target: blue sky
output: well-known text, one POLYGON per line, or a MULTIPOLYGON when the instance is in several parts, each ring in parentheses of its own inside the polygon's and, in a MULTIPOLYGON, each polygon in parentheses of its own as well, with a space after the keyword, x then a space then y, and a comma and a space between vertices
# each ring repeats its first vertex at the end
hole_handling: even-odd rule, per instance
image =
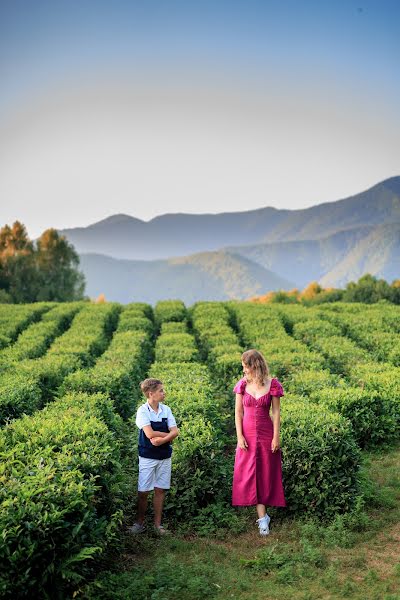
POLYGON ((400 78, 398 74, 400 3, 393 1, 224 1, 204 2, 42 1, 0 0, 0 224, 20 218, 34 236, 46 227, 83 226, 120 211, 146 220, 166 212, 224 212, 270 205, 280 208, 300 208, 356 194, 384 178, 399 174, 400 78))

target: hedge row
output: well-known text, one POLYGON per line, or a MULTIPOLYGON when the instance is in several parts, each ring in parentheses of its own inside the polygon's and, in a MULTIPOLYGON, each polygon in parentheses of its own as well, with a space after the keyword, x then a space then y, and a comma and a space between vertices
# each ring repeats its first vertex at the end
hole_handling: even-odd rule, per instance
MULTIPOLYGON (((363 349, 367 351, 373 361, 379 361, 390 362, 396 366, 400 366, 400 337, 398 333, 393 331, 383 320, 383 315, 375 312, 373 314, 363 315, 344 314, 336 315, 328 315, 328 319, 336 324, 340 329, 342 334, 348 337, 363 349), (366 327, 366 319, 368 319, 368 324, 366 327)), ((400 320, 400 312, 398 316, 400 320)))
POLYGON ((104 395, 71 394, 31 416, 25 416, 15 421, 0 432, 0 476, 2 483, 0 490, 0 528, 2 532, 2 542, 0 546, 0 595, 7 598, 64 598, 88 572, 90 559, 99 554, 113 537, 121 518, 118 508, 123 486, 119 444, 116 434, 121 425, 120 417, 115 414, 112 402, 104 395))
POLYGON ((48 310, 50 309, 53 304, 49 303, 38 303, 34 304, 15 305, 11 304, 0 304, 0 349, 5 347, 14 341, 17 337, 27 326, 36 321, 48 310))
MULTIPOLYGON (((326 364, 330 371, 305 371, 291 375, 288 382, 288 389, 329 410, 338 412, 352 423, 354 436, 360 447, 371 447, 394 440, 398 433, 398 405, 388 393, 385 397, 378 389, 363 389, 364 384, 359 385, 353 375, 362 369, 373 372, 377 366, 371 363, 369 354, 352 341, 341 334, 340 321, 343 317, 338 311, 332 311, 332 316, 322 315, 320 311, 302 308, 296 312, 289 307, 284 309, 286 313, 286 319, 290 320, 294 336, 321 352, 325 358, 326 364)), ((354 312, 348 315, 349 320, 358 319, 354 312)), ((391 382, 391 393, 396 384, 391 382)), ((397 393, 399 397, 400 388, 397 393)))
POLYGON ((351 424, 346 418, 336 412, 327 411, 324 406, 312 405, 303 399, 288 394, 281 402, 281 439, 283 459, 283 475, 285 494, 289 511, 295 513, 310 513, 325 517, 333 517, 336 513, 349 510, 354 504, 358 491, 358 480, 357 476, 360 464, 360 452, 355 440, 351 424))
POLYGON ((190 362, 198 360, 198 353, 193 336, 188 333, 162 333, 156 342, 155 351, 155 360, 159 362, 190 362))
POLYGON ((268 305, 260 305, 242 302, 244 303, 232 303, 231 308, 235 314, 240 335, 247 348, 255 348, 262 352, 266 359, 270 369, 271 375, 285 380, 294 372, 305 369, 312 369, 317 370, 323 368, 323 360, 319 354, 308 349, 301 343, 288 334, 284 326, 283 316, 279 307, 268 305))
POLYGON ((4 373, 0 385, 0 424, 4 424, 8 420, 18 417, 24 413, 30 414, 52 399, 62 381, 67 374, 85 365, 90 365, 94 363, 95 357, 103 351, 108 343, 111 332, 115 326, 120 308, 114 304, 107 305, 87 305, 75 316, 69 329, 64 334, 57 338, 45 355, 38 359, 25 360, 18 363, 18 373, 4 373))
POLYGON ((115 333, 110 345, 92 368, 86 369, 80 369, 68 375, 64 380, 59 391, 61 395, 67 392, 78 391, 91 393, 102 392, 107 392, 114 402, 117 412, 125 419, 131 416, 135 410, 137 401, 139 397, 138 385, 149 363, 152 347, 149 334, 145 331, 124 331, 115 333))
POLYGON ((33 323, 23 330, 14 344, 0 351, 0 371, 13 367, 19 361, 26 358, 36 358, 44 354, 52 341, 59 335, 68 328, 74 315, 82 308, 83 303, 66 303, 54 307, 44 314, 41 321, 33 323))
POLYGON ((241 360, 241 356, 243 351, 236 334, 231 325, 231 317, 229 311, 223 304, 216 302, 200 302, 195 304, 191 312, 193 327, 195 333, 202 353, 203 360, 205 360, 216 379, 216 385, 221 384, 224 386, 230 385, 233 378, 239 378, 242 371, 241 360))
POLYGON ((178 322, 185 321, 187 317, 187 312, 186 308, 184 304, 181 300, 167 300, 163 301, 159 301, 155 306, 154 313, 155 323, 159 330, 163 322, 178 322))
POLYGON ((138 302, 126 305, 120 315, 117 328, 118 332, 127 331, 145 331, 151 335, 154 335, 154 317, 152 307, 147 304, 138 302))

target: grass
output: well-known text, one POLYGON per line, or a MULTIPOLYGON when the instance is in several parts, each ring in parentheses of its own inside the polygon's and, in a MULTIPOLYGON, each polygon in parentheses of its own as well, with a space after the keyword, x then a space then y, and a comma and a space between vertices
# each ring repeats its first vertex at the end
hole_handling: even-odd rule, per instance
POLYGON ((388 451, 365 454, 363 472, 364 496, 351 514, 339 516, 331 523, 323 525, 315 521, 275 519, 275 524, 267 538, 258 537, 253 510, 243 510, 238 522, 245 523, 247 531, 236 535, 225 531, 225 535, 206 537, 179 533, 160 539, 147 534, 137 538, 125 537, 117 555, 108 563, 107 570, 77 596, 87 599, 122 600, 128 599, 159 600, 200 600, 208 598, 246 600, 337 600, 347 598, 358 600, 400 600, 400 447, 388 451))

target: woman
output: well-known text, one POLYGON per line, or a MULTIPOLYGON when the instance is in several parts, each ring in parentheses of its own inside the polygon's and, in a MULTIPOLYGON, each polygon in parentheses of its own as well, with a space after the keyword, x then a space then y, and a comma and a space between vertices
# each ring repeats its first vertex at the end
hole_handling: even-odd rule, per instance
POLYGON ((280 448, 280 397, 284 395, 282 387, 278 379, 269 377, 268 367, 262 354, 256 350, 248 350, 241 356, 244 376, 235 386, 236 399, 235 408, 235 420, 238 444, 236 451, 233 482, 232 504, 236 506, 248 506, 255 505, 257 510, 259 531, 260 535, 268 535, 270 518, 266 511, 266 506, 286 506, 282 481, 281 453, 280 448))

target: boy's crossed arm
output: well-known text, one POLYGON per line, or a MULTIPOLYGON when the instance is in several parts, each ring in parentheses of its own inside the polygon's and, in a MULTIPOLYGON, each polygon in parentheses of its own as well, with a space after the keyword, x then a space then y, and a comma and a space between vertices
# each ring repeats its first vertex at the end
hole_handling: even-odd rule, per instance
POLYGON ((169 433, 152 430, 154 429, 150 426, 152 425, 143 426, 143 430, 146 436, 154 446, 159 446, 166 443, 170 442, 174 439, 179 435, 179 429, 175 426, 171 427, 169 433))

